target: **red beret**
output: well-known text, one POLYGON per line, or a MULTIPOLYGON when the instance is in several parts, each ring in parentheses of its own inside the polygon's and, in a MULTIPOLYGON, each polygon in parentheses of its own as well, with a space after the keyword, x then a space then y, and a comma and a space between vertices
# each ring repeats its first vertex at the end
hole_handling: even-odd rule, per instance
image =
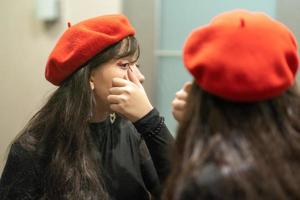
POLYGON ((273 97, 279 95, 293 84, 298 67, 298 57, 296 40, 293 35, 286 26, 262 13, 242 10, 234 10, 217 16, 207 25, 194 30, 186 40, 183 51, 183 60, 186 67, 194 77, 199 86, 204 90, 215 95, 229 100, 247 102, 265 100, 273 97))
POLYGON ((68 28, 60 38, 51 53, 46 64, 45 76, 47 80, 55 85, 59 85, 64 80, 94 56, 106 48, 120 41, 124 38, 130 35, 134 35, 135 31, 125 16, 121 15, 105 15, 86 20, 68 28))

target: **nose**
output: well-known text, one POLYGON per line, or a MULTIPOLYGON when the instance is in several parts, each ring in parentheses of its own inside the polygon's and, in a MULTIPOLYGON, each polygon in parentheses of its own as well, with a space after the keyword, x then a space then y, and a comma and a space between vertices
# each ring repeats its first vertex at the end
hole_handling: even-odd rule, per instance
POLYGON ((144 76, 136 65, 134 65, 133 70, 133 71, 140 82, 141 83, 143 83, 145 80, 145 76, 144 76))

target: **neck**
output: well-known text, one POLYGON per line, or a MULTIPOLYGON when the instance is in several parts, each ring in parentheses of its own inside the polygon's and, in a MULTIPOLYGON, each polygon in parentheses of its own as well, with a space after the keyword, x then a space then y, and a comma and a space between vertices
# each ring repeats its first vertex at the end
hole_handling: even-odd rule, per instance
POLYGON ((93 116, 91 122, 97 123, 95 122, 101 122, 103 121, 108 117, 109 113, 107 110, 99 108, 96 108, 93 112, 93 116))

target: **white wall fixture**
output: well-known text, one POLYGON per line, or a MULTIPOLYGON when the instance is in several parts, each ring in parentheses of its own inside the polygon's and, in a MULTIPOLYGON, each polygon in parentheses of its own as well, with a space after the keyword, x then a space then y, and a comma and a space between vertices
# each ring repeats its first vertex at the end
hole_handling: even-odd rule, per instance
POLYGON ((36 8, 37 18, 42 21, 54 21, 58 20, 59 16, 59 0, 36 0, 36 8))

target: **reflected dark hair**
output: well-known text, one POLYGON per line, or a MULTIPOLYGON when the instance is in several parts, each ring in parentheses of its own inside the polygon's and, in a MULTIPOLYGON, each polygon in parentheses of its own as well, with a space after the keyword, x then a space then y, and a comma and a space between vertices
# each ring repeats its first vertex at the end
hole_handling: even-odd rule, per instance
POLYGON ((300 170, 300 93, 295 85, 281 95, 269 100, 252 103, 238 103, 221 99, 202 90, 194 83, 188 98, 185 119, 179 126, 173 154, 173 167, 164 194, 164 199, 170 200, 233 199, 300 199, 300 170))
POLYGON ((81 68, 66 79, 52 95, 46 103, 33 117, 26 126, 14 143, 21 144, 24 149, 31 152, 37 157, 42 169, 44 170, 41 179, 43 182, 43 195, 40 199, 73 200, 89 200, 108 199, 108 196, 103 179, 100 156, 98 150, 93 141, 89 126, 95 104, 95 99, 89 83, 90 76, 93 69, 110 60, 125 57, 134 56, 137 61, 139 54, 139 47, 137 41, 133 35, 125 38, 121 41, 109 47, 95 56, 81 68))

